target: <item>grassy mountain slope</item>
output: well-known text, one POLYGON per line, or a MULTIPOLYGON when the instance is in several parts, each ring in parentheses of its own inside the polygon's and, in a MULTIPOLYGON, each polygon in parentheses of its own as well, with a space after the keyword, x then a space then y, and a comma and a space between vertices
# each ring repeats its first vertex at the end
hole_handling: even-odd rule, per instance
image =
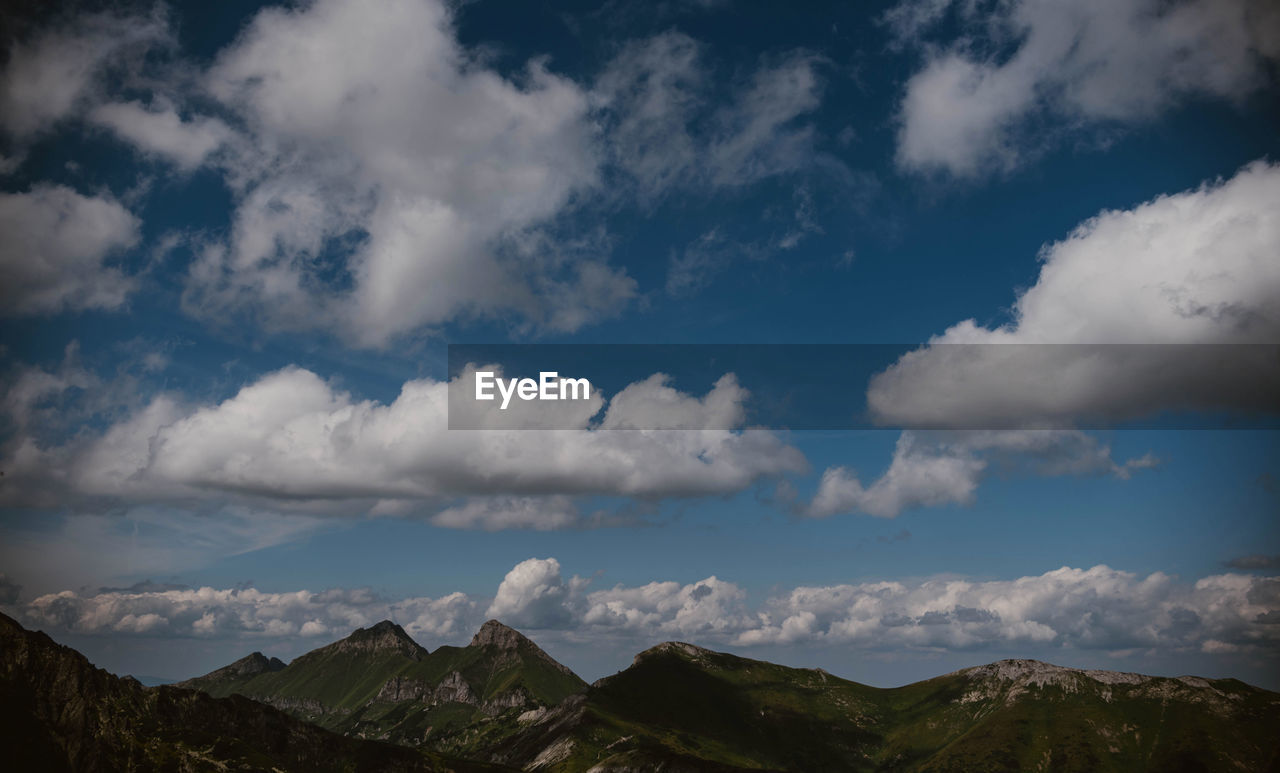
POLYGON ((443 647, 431 653, 418 645, 398 626, 386 620, 368 629, 359 629, 345 639, 304 654, 282 669, 264 671, 248 676, 230 666, 180 684, 218 696, 239 694, 268 703, 297 717, 345 734, 467 753, 489 746, 519 728, 518 715, 530 710, 554 706, 587 684, 519 633, 495 621, 486 622, 467 647, 443 647))
POLYGON ((640 654, 631 668, 594 684, 582 697, 570 700, 493 748, 493 758, 527 769, 602 773, 665 767, 684 770, 1001 771, 1157 771, 1280 770, 1280 695, 1230 680, 1172 679, 1067 669, 1033 661, 1003 661, 895 689, 878 689, 839 679, 819 671, 784 667, 670 642, 640 654))
POLYGON ((42 633, 27 631, 15 621, 0 614, 0 747, 5 750, 5 769, 40 771, 329 771, 348 773, 359 771, 495 771, 497 766, 454 760, 393 745, 348 738, 299 721, 275 709, 238 696, 218 699, 197 691, 172 687, 144 688, 135 680, 117 677, 95 667, 76 651, 57 644, 42 633))

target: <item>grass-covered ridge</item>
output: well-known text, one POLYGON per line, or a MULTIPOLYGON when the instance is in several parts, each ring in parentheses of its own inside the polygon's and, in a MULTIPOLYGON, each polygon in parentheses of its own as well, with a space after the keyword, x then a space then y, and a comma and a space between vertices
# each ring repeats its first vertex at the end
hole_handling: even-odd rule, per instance
POLYGON ((1159 677, 1064 668, 1029 660, 1002 661, 887 690, 842 679, 819 669, 797 669, 671 641, 641 652, 629 668, 589 686, 521 634, 490 620, 466 646, 425 651, 396 625, 386 622, 304 655, 282 669, 257 655, 192 683, 211 692, 241 692, 339 732, 532 770, 568 773, 671 769, 701 771, 881 771, 889 773, 936 771, 1157 771, 1280 770, 1280 695, 1235 681, 1159 677))

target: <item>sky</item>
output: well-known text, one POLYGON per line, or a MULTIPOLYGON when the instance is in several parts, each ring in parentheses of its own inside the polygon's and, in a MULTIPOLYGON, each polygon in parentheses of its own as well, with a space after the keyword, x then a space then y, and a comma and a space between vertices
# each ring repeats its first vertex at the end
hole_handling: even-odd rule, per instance
POLYGON ((847 4, 677 0, 591 3, 314 0, 298 2, 20 4, 3 16, 0 127, 0 609, 118 673, 181 680, 258 650, 285 660, 389 617, 426 647, 465 643, 488 617, 517 627, 589 681, 627 667, 636 651, 673 639, 889 687, 1010 656, 1070 666, 1236 678, 1280 690, 1280 388, 1280 7, 1262 0, 932 0, 847 4), (450 429, 450 344, 518 345, 535 363, 549 344, 591 344, 605 368, 640 367, 625 344, 699 345, 598 391, 535 429, 450 429), (799 378, 766 358, 718 373, 731 345, 778 353, 797 343, 828 359, 803 377, 849 397, 824 427, 765 421, 778 386, 799 378), (897 347, 870 375, 850 365, 872 345, 897 347))

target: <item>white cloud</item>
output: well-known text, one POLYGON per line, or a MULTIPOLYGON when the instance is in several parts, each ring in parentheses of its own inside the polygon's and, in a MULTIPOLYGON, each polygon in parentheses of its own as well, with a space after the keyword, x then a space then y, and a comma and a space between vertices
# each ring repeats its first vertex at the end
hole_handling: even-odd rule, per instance
POLYGON ((1105 211, 1080 225, 1065 240, 1043 247, 1038 282, 1017 297, 1011 323, 991 329, 965 319, 871 380, 866 399, 877 421, 930 427, 1062 426, 1078 419, 1112 421, 1166 410, 1274 407, 1280 388, 1280 370, 1269 347, 1220 347, 1224 344, 1275 344, 1280 341, 1280 262, 1274 258, 1280 238, 1280 166, 1256 161, 1226 181, 1159 198, 1125 211, 1105 211))
POLYGON ((1112 460, 1110 448, 1088 434, 1070 430, 1010 430, 1004 431, 921 433, 907 430, 900 434, 890 466, 882 476, 865 487, 854 472, 844 467, 830 467, 823 473, 817 493, 803 512, 812 517, 826 517, 839 513, 859 512, 891 519, 908 509, 972 503, 979 484, 993 469, 1043 475, 1089 475, 1108 474, 1127 479, 1133 470, 1155 466, 1159 462, 1150 455, 1120 463, 1112 460))
POLYGON ((1148 0, 1022 0, 994 5, 926 0, 909 0, 888 13, 889 24, 901 35, 916 41, 953 9, 963 21, 965 34, 943 46, 928 46, 925 67, 909 80, 901 107, 897 160, 903 168, 924 172, 941 170, 964 177, 1011 169, 1056 139, 1036 124, 1051 123, 1067 132, 1092 126, 1150 120, 1184 98, 1201 95, 1239 100, 1266 83, 1268 62, 1280 57, 1280 12, 1268 0, 1188 0, 1171 4, 1148 0))
POLYGON ((572 622, 573 614, 569 605, 576 590, 587 582, 575 576, 566 584, 561 576, 559 563, 555 558, 541 559, 531 558, 518 564, 509 571, 500 584, 496 594, 486 613, 487 617, 499 619, 511 626, 535 628, 564 628, 572 622))
POLYGON ((588 594, 581 622, 583 626, 603 631, 622 632, 651 638, 656 636, 689 638, 722 635, 749 625, 752 618, 745 610, 746 593, 735 584, 711 576, 695 583, 657 582, 631 588, 620 586, 588 594))
POLYGON ((507 529, 531 529, 541 531, 568 528, 580 523, 579 511, 571 498, 564 496, 530 497, 497 496, 471 498, 459 505, 447 508, 431 516, 429 520, 434 525, 451 528, 497 531, 507 529))
POLYGON ((186 308, 210 317, 231 310, 250 313, 270 327, 300 329, 331 323, 347 339, 365 346, 383 346, 393 337, 460 317, 513 314, 537 327, 568 330, 617 312, 634 293, 634 281, 596 256, 578 265, 540 253, 530 256, 514 246, 526 232, 549 224, 597 181, 597 139, 585 91, 534 61, 514 80, 505 79, 472 58, 455 40, 449 10, 437 0, 393 0, 371 15, 361 2, 324 0, 296 9, 261 10, 233 44, 221 52, 207 76, 207 88, 246 123, 252 140, 227 172, 239 196, 230 243, 211 246, 191 270, 186 308))
POLYGON ((396 618, 411 635, 435 638, 460 635, 474 626, 476 615, 475 604, 458 592, 438 599, 420 597, 391 602, 367 589, 340 589, 270 593, 252 589, 219 589, 203 587, 196 589, 153 591, 117 591, 85 595, 72 591, 43 595, 22 606, 20 613, 29 624, 77 634, 165 635, 178 637, 241 638, 343 637, 355 629, 389 618, 396 618))
POLYGON ((106 65, 122 54, 168 40, 169 34, 164 16, 122 16, 109 13, 82 15, 64 26, 48 29, 30 39, 17 42, 8 48, 8 60, 0 77, 0 124, 10 135, 23 139, 50 127, 60 120, 72 114, 84 103, 90 100, 89 88, 104 74, 106 65))
POLYGON ((384 618, 398 620, 414 637, 455 641, 471 633, 486 615, 528 630, 559 630, 577 643, 682 639, 709 646, 827 645, 869 652, 922 652, 1018 649, 1031 653, 1063 650, 1274 654, 1280 645, 1280 627, 1270 622, 1280 615, 1280 578, 1224 573, 1189 582, 1158 572, 1143 577, 1101 565, 1086 569, 1068 567, 1007 580, 948 578, 794 587, 753 606, 741 587, 713 576, 693 583, 659 582, 587 592, 587 581, 577 577, 564 581, 558 560, 532 558, 507 572, 491 602, 462 593, 391 601, 365 588, 269 593, 255 589, 159 588, 142 584, 134 588, 45 594, 23 604, 13 598, 8 607, 28 624, 57 632, 103 635, 297 639, 336 638, 384 618))
MULTIPOLYGON (((4 499, 11 503, 55 496, 65 501, 168 502, 243 500, 261 505, 350 514, 372 510, 384 499, 383 512, 395 512, 394 501, 431 504, 461 496, 504 495, 541 498, 559 524, 567 513, 563 500, 545 499, 548 495, 601 494, 649 498, 718 495, 741 491, 761 479, 804 470, 804 456, 769 432, 718 429, 610 431, 592 426, 592 410, 577 414, 576 430, 447 430, 448 384, 427 379, 407 382, 390 405, 359 399, 335 390, 312 372, 290 368, 266 375, 220 403, 185 407, 169 396, 157 397, 95 437, 83 437, 66 446, 45 446, 23 435, 6 450, 4 499)), ((533 501, 510 500, 496 510, 490 505, 449 509, 442 516, 449 526, 465 521, 491 529, 503 521, 544 528, 552 521, 532 515, 533 501)), ((660 396, 718 416, 732 416, 745 393, 723 380, 704 399, 658 389, 660 396)), ((637 423, 653 400, 637 399, 610 410, 602 421, 623 427, 637 423)))
POLYGON ((1280 631, 1259 620, 1280 601, 1280 584, 1276 579, 1230 574, 1207 577, 1190 584, 1158 572, 1144 578, 1104 566, 1087 569, 1064 567, 1041 575, 990 581, 943 579, 908 583, 894 581, 820 587, 800 587, 769 601, 756 626, 739 634, 735 642, 744 645, 819 642, 871 649, 973 649, 1008 646, 1116 650, 1147 648, 1162 650, 1212 649, 1211 641, 1229 642, 1235 647, 1273 653, 1280 644, 1280 631))
POLYGON ((0 245, 0 303, 9 314, 28 315, 92 309, 112 310, 123 306, 135 282, 119 268, 108 264, 108 259, 139 242, 140 221, 110 196, 84 196, 64 186, 41 184, 24 193, 0 193, 0 230, 5 236, 0 245))
POLYGON ((639 429, 644 430, 663 429, 697 430, 716 429, 734 429, 741 426, 745 418, 744 404, 749 396, 749 392, 740 386, 734 374, 726 374, 717 380, 711 391, 701 398, 682 393, 669 385, 671 379, 668 375, 659 373, 627 386, 611 399, 605 416, 600 425, 600 429, 639 429))
POLYGON ((232 138, 232 132, 226 124, 215 118, 197 116, 184 121, 172 105, 154 105, 149 109, 136 101, 101 104, 89 113, 90 120, 112 130, 123 139, 132 143, 145 152, 158 155, 171 161, 183 170, 191 170, 201 165, 209 155, 215 152, 232 138))

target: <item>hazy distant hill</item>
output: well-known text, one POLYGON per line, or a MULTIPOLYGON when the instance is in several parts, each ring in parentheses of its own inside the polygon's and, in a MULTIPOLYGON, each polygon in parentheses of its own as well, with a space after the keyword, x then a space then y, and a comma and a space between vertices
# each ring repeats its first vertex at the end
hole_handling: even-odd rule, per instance
POLYGON ((517 718, 525 712, 558 705, 563 699, 586 688, 586 683, 518 632, 492 619, 484 624, 467 647, 442 647, 430 653, 413 641, 401 627, 389 621, 356 631, 345 639, 304 654, 286 665, 257 653, 210 674, 178 684, 221 697, 235 693, 258 699, 306 720, 346 734, 472 753, 505 737, 518 728, 517 718))
POLYGON ((496 770, 495 766, 467 763, 388 744, 348 738, 297 720, 277 710, 241 697, 216 699, 196 691, 165 686, 149 689, 132 679, 117 677, 92 665, 78 652, 57 644, 42 633, 26 631, 15 621, 0 613, 0 741, 4 770, 55 773, 63 771, 266 771, 458 771, 496 770))
POLYGON ((521 634, 493 620, 485 624, 467 647, 443 647, 429 653, 393 623, 383 622, 302 656, 287 665, 257 653, 185 684, 218 696, 240 693, 286 709, 294 718, 247 698, 216 699, 179 687, 147 688, 93 668, 82 656, 4 618, 1 693, 6 749, 20 749, 18 769, 67 770, 248 770, 512 770, 602 773, 784 771, 966 772, 971 771, 1280 771, 1280 695, 1233 680, 1149 677, 1138 674, 1070 669, 1030 660, 1005 660, 893 689, 868 687, 813 669, 796 669, 669 641, 638 654, 632 666, 589 687, 521 634), (391 740, 415 750, 336 736, 297 717, 355 736, 391 740))

